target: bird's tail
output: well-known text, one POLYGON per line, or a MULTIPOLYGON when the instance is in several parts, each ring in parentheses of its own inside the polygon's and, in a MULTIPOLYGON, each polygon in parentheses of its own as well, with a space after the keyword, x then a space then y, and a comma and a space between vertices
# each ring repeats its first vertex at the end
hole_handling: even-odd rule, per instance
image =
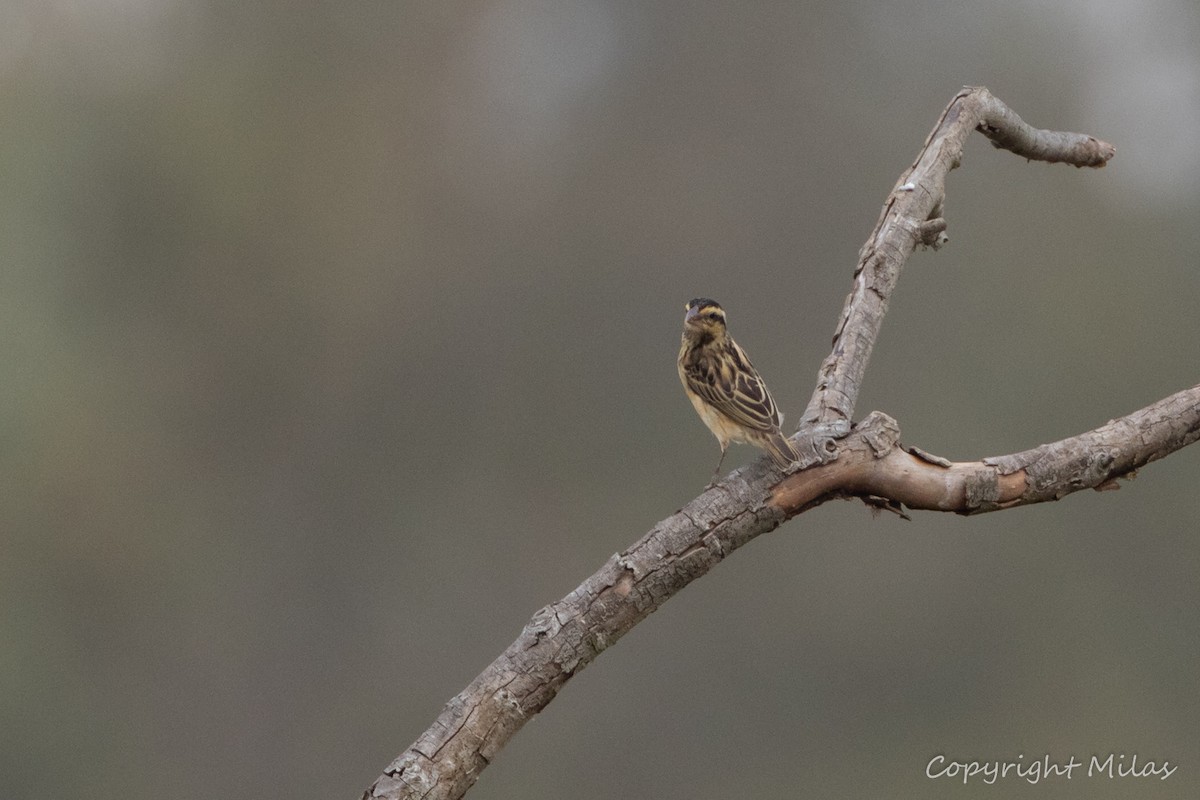
POLYGON ((762 443, 763 448, 767 451, 777 468, 783 470, 799 459, 799 455, 789 440, 779 432, 775 431, 765 436, 762 443))

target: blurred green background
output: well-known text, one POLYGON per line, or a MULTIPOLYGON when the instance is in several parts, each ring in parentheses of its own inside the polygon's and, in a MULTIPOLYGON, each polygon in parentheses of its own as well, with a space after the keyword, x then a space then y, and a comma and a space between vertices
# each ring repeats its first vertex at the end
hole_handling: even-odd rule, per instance
MULTIPOLYGON (((1189 2, 637 2, 241 3, 170 0, 6 0, 0 13, 0 234, 3 380, 0 384, 0 798, 356 797, 530 618, 701 490, 719 451, 679 389, 674 364, 684 300, 715 296, 793 423, 806 403, 863 243, 887 194, 960 84, 985 84, 1033 124, 1092 133, 1116 144, 1119 156, 1103 171, 1025 163, 975 137, 948 185, 949 248, 913 257, 898 288, 858 406, 895 415, 906 442, 957 460, 1012 452, 1087 430, 1196 382, 1200 231, 1200 8, 1189 2)), ((1150 466, 1119 491, 971 519, 921 512, 909 524, 850 503, 828 504, 751 543, 605 653, 517 736, 471 792, 475 798, 1196 797, 1200 792, 1199 447, 1150 466), (924 777, 928 759, 1086 758, 1114 751, 1178 764, 1173 778, 969 785, 924 777)), ((758 456, 738 446, 727 468, 758 456)))

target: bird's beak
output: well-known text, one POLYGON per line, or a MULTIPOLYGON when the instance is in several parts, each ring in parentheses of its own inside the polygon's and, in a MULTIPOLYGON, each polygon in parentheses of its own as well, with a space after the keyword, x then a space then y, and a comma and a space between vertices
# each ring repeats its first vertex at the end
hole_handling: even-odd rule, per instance
POLYGON ((699 313, 699 307, 697 306, 689 308, 685 306, 686 310, 685 323, 693 321, 699 313))

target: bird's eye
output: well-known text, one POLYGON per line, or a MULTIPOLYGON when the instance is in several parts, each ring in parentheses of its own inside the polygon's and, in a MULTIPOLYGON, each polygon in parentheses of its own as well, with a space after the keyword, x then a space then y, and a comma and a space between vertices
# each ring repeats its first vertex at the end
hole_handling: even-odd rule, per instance
POLYGON ((721 315, 716 312, 709 312, 706 316, 711 320, 716 321, 720 319, 721 315))

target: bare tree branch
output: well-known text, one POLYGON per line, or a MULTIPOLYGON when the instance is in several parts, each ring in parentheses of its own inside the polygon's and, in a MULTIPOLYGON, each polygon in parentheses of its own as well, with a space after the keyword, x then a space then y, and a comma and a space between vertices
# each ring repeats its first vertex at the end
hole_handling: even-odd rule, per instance
POLYGON ((885 203, 876 226, 861 249, 852 287, 834 335, 832 351, 819 368, 817 386, 799 424, 804 461, 801 466, 829 461, 837 451, 829 441, 847 434, 867 364, 903 265, 918 244, 938 245, 947 225, 942 216, 946 177, 961 161, 965 141, 973 130, 980 130, 994 145, 1030 159, 1101 168, 1116 153, 1113 146, 1084 134, 1052 132, 1033 128, 982 87, 966 87, 952 99, 911 167, 902 173, 885 203))
POLYGON ((563 598, 537 612, 514 642, 444 709, 432 726, 393 762, 365 793, 363 798, 459 798, 522 725, 553 699, 564 683, 669 598, 743 544, 831 497, 858 496, 897 510, 904 506, 969 514, 1054 499, 1084 488, 1111 488, 1117 478, 1200 438, 1200 387, 1180 392, 1140 411, 1079 436, 1014 455, 959 464, 898 446, 899 426, 884 414, 872 413, 851 430, 852 414, 868 359, 901 268, 917 244, 942 243, 946 224, 941 217, 945 176, 958 164, 966 135, 977 128, 995 144, 1027 158, 1100 167, 1115 153, 1111 146, 1087 136, 1033 130, 983 88, 967 88, 951 101, 912 167, 901 176, 861 254, 851 291, 835 334, 833 350, 821 368, 817 387, 794 440, 806 451, 805 468, 782 477, 765 457, 737 470, 656 526, 563 598))
POLYGON ((889 416, 872 411, 843 442, 837 461, 789 475, 772 489, 769 504, 791 517, 834 496, 875 497, 915 509, 973 514, 1056 500, 1081 489, 1110 490, 1118 488, 1117 478, 1130 477, 1141 467, 1200 439, 1200 385, 1177 393, 1095 430, 1016 454, 958 463, 899 447, 899 426, 889 416))

